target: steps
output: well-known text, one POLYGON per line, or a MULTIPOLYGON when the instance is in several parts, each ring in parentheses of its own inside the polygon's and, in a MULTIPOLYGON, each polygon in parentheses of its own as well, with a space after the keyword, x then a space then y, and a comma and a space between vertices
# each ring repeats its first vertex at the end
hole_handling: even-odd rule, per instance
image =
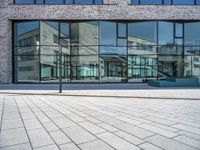
POLYGON ((150 86, 161 87, 200 87, 200 85, 199 78, 176 78, 170 77, 172 78, 168 78, 167 80, 160 80, 152 81, 148 82, 149 87, 150 86))

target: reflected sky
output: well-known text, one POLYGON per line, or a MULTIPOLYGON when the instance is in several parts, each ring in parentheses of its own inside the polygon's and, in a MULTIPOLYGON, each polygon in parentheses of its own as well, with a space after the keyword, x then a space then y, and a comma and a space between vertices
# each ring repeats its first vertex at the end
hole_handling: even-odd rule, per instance
POLYGON ((17 35, 20 35, 34 30, 39 29, 39 21, 33 21, 31 22, 26 22, 18 23, 17 26, 17 35))

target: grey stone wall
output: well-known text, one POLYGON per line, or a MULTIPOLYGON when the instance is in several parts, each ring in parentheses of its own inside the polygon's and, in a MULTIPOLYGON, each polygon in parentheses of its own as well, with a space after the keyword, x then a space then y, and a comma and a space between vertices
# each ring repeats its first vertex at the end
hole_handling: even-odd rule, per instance
POLYGON ((136 6, 130 5, 130 0, 104 0, 104 5, 42 5, 14 5, 12 0, 0 0, 0 83, 12 83, 12 24, 12 20, 28 20, 32 19, 67 20, 73 20, 84 19, 89 20, 93 19, 120 20, 178 20, 200 20, 200 6, 181 6, 176 5, 172 6, 168 5, 140 5, 136 6))

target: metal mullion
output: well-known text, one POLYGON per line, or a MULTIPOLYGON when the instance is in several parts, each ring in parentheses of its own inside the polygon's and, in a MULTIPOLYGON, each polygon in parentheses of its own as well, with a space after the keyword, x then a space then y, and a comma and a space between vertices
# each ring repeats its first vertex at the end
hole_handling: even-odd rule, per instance
POLYGON ((128 83, 128 24, 126 21, 125 25, 126 23, 126 42, 127 40, 126 44, 127 42, 126 47, 126 55, 127 59, 126 68, 126 83, 128 83))
MULTIPOLYGON (((38 56, 39 58, 39 83, 41 83, 41 72, 42 74, 41 68, 42 70, 41 63, 41 46, 39 46, 38 56)), ((39 38, 41 44, 41 21, 39 21, 39 38)))
POLYGON ((159 66, 158 68, 159 64, 159 51, 158 53, 159 46, 158 48, 159 42, 159 21, 156 21, 156 25, 157 35, 156 34, 157 38, 156 36, 157 40, 156 38, 157 43, 156 47, 157 55, 157 80, 159 80, 159 76, 158 72, 159 66))
MULTIPOLYGON (((71 22, 69 22, 69 33, 70 39, 69 37, 70 41, 70 52, 69 59, 70 63, 69 64, 70 69, 69 80, 70 84, 71 83, 72 77, 72 64, 71 60, 72 62, 71 55, 72 51, 71 53, 72 49, 72 42, 71 29, 71 22)), ((75 0, 73 0, 73 1, 74 1, 75 0)))
POLYGON ((101 48, 100 43, 100 21, 98 21, 98 55, 97 53, 98 57, 98 62, 99 68, 98 66, 99 69, 98 70, 99 80, 98 80, 100 84, 101 80, 101 72, 100 74, 101 68, 101 64, 100 57, 101 59, 100 55, 101 51, 100 53, 100 46, 101 48))

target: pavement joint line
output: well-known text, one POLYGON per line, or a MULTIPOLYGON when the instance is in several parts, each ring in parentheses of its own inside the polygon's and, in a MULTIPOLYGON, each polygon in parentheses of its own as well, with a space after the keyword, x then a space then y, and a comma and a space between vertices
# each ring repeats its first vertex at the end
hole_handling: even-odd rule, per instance
POLYGON ((5 148, 9 148, 10 147, 22 145, 26 144, 30 144, 31 146, 30 142, 24 142, 26 143, 15 144, 6 146, 0 147, 0 149, 5 148))
MULTIPOLYGON (((85 128, 81 126, 76 122, 74 121, 70 118, 65 115, 67 114, 64 114, 55 108, 50 105, 51 104, 46 103, 46 101, 42 98, 43 99, 39 98, 41 101, 42 99, 42 102, 50 106, 51 107, 55 110, 59 112, 64 115, 64 116, 70 120, 78 126, 82 128, 88 132, 95 137, 97 138, 89 142, 91 142, 97 140, 99 140, 106 144, 115 150, 118 150, 111 145, 100 138, 96 135, 92 133, 85 128)), ((60 105, 56 103, 54 98, 51 98, 51 103, 53 103, 59 106, 60 105)), ((79 144, 75 143, 72 139, 73 138, 69 138, 72 140, 70 141, 73 141, 76 146, 78 146, 79 149, 81 149, 80 144, 79 142, 79 144)), ((65 132, 63 133, 69 137, 65 132)), ((88 142, 83 142, 85 143, 81 143, 82 144, 86 143, 88 142)), ((66 108, 62 106, 63 108, 68 109, 66 108)), ((74 111, 68 110, 72 112, 74 111)), ((79 116, 81 115, 75 114, 79 116)), ((91 123, 90 120, 89 122, 91 123)), ((61 130, 63 131, 62 128, 61 130)), ((71 107, 70 105, 69 107, 71 107)))
POLYGON ((4 113, 5 101, 5 97, 7 96, 3 96, 3 102, 2 106, 3 104, 1 117, 0 124, 0 134, 2 130, 3 117, 4 113))
MULTIPOLYGON (((111 125, 107 123, 104 121, 102 121, 102 122, 115 128, 119 130, 120 132, 120 130, 126 133, 136 137, 142 140, 144 140, 144 139, 130 133, 126 131, 122 130, 119 128, 113 125, 111 125)), ((113 133, 115 135, 120 138, 126 141, 127 142, 133 144, 131 142, 113 133)), ((53 99, 53 104, 54 103, 58 105, 61 105, 56 103, 57 102, 54 102, 55 99, 52 98, 51 102, 53 99)), ((157 134, 151 131, 149 131, 155 134, 152 135, 147 137, 155 136, 157 134)), ((63 103, 61 104, 66 105, 65 103, 61 102, 59 103, 63 103)), ((100 125, 96 124, 98 126, 102 128, 100 125)), ((113 132, 107 131, 110 133, 111 133, 113 132)), ((109 145, 110 146, 109 144, 105 142, 105 143, 109 145)), ((104 115, 102 116, 106 116, 108 115, 104 115)), ((95 119, 100 120, 98 118, 95 119)), ((63 106, 62 106, 62 107, 66 108, 63 106)), ((102 141, 104 142, 105 141, 101 140, 102 141)), ((87 128, 86 130, 88 131, 87 128)), ((71 107, 70 105, 69 107, 71 107)), ((127 124, 129 124, 128 122, 127 124)), ((134 124, 133 126, 135 126, 134 124)))
MULTIPOLYGON (((34 103, 31 99, 26 96, 26 97, 30 102, 31 103, 37 107, 42 113, 44 113, 47 118, 61 131, 63 131, 61 132, 65 134, 63 135, 66 135, 71 141, 71 143, 75 144, 80 150, 81 148, 77 145, 79 144, 75 143, 75 141, 62 130, 65 130, 61 128, 56 124, 54 122, 52 119, 52 118, 49 117, 45 112, 45 111, 40 108, 39 107, 36 103, 34 103)), ((41 99, 41 98, 38 99, 42 100, 42 102, 46 104, 46 105, 50 105, 48 104, 41 99)), ((49 135, 50 136, 50 134, 49 133, 51 133, 47 131, 49 135)), ((60 146, 58 145, 59 150, 60 148, 60 146)), ((53 109, 57 111, 54 107, 53 109)), ((52 107, 51 105, 50 107, 52 107)))
MULTIPOLYGON (((26 102, 26 100, 27 99, 28 100, 32 103, 27 97, 24 97, 23 97, 23 100, 26 104, 28 108, 29 106, 29 108, 34 115, 40 123, 42 127, 42 128, 39 129, 44 129, 52 140, 57 147, 59 149, 60 149, 58 144, 57 144, 53 138, 49 133, 38 117, 32 109, 30 105, 26 102), (27 98, 25 100, 24 98, 27 98)), ((41 146, 44 147, 49 146, 54 144, 48 144, 50 145, 41 146)), ((34 147, 37 148, 41 148, 39 147, 34 147)))
POLYGON ((33 150, 33 146, 31 142, 30 138, 28 134, 28 132, 26 128, 25 123, 23 119, 22 115, 17 102, 15 97, 13 96, 14 101, 18 110, 20 117, 22 121, 23 125, 25 131, 29 142, 32 150, 33 150))
POLYGON ((143 99, 152 99, 156 100, 154 99, 165 100, 189 100, 193 101, 200 100, 200 98, 186 98, 182 97, 184 98, 178 97, 180 98, 176 97, 153 97, 149 96, 151 97, 137 96, 120 96, 104 95, 92 95, 78 94, 74 95, 76 94, 65 94, 61 93, 63 94, 57 93, 25 93, 9 92, 0 92, 0 94, 8 94, 23 95, 39 95, 54 96, 61 96, 76 97, 98 97, 102 98, 100 97, 107 98, 124 98, 126 99, 131 98, 136 99, 134 98, 143 99))

